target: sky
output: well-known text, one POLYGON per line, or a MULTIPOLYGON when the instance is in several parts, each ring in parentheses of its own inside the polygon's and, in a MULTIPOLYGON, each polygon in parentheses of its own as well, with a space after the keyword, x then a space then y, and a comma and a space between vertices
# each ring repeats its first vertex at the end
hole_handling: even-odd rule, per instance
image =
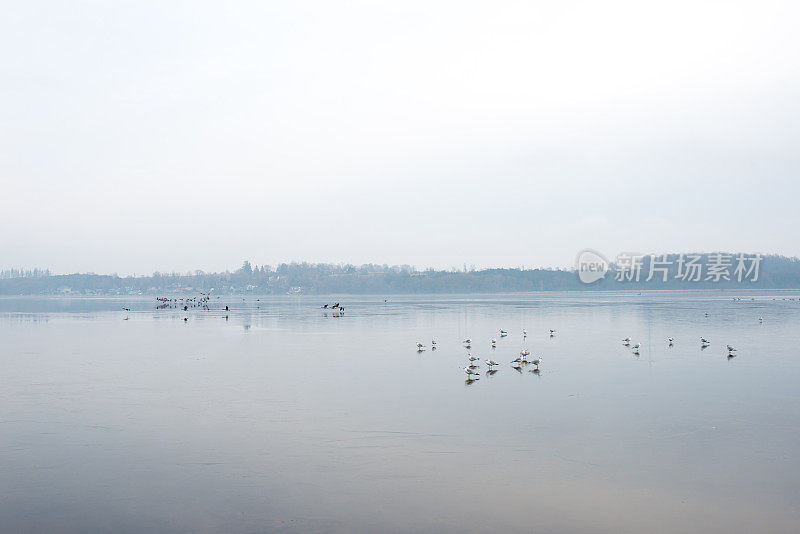
POLYGON ((56 272, 139 273, 236 269, 244 260, 271 265, 290 261, 407 264, 421 268, 571 266, 579 250, 589 246, 611 257, 622 251, 651 253, 725 250, 800 255, 800 31, 800 5, 795 2, 442 1, 124 2, 8 2, 0 24, 0 267, 50 268, 56 272))

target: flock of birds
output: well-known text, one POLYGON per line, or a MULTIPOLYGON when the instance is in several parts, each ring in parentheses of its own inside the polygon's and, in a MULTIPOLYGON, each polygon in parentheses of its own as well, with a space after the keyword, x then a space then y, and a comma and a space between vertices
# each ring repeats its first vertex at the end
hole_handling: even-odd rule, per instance
POLYGON ((201 292, 198 297, 177 298, 157 297, 156 300, 160 303, 156 307, 156 309, 183 309, 183 311, 187 311, 191 308, 198 308, 206 310, 210 310, 209 303, 211 297, 209 294, 201 292))
MULTIPOLYGON (((468 384, 480 379, 480 358, 471 354, 472 339, 468 338, 461 342, 467 351, 467 359, 466 366, 462 369, 466 374, 468 384)), ((535 374, 540 374, 539 366, 542 361, 542 357, 530 357, 531 353, 528 349, 523 348, 515 359, 511 360, 510 364, 511 368, 522 373, 523 365, 534 364, 534 368, 529 371, 535 374)), ((499 371, 494 368, 501 364, 493 359, 485 359, 483 363, 487 366, 486 375, 491 376, 499 371)), ((422 343, 416 342, 417 352, 424 352, 428 347, 422 343)), ((501 329, 498 336, 503 339, 509 335, 509 331, 501 329)), ((490 343, 492 350, 496 348, 498 342, 496 338, 492 338, 490 343)), ((431 340, 431 350, 436 350, 437 344, 436 340, 431 340)), ((554 329, 549 329, 549 336, 553 338, 556 332, 554 329)), ((527 339, 527 330, 523 329, 522 332, 523 340, 527 339)))
MULTIPOLYGON (((461 342, 467 351, 467 360, 466 365, 463 369, 467 376, 467 385, 480 379, 480 358, 471 354, 472 339, 468 338, 461 342)), ((522 372, 522 366, 526 364, 534 365, 530 372, 540 374, 539 366, 542 362, 542 357, 529 358, 532 354, 524 347, 517 357, 510 362, 511 367, 518 372, 522 372)), ((621 340, 623 345, 630 348, 635 355, 640 355, 641 343, 634 343, 629 336, 621 340)), ((484 362, 487 367, 486 374, 490 376, 496 373, 500 363, 492 359, 485 359, 484 362)), ((729 359, 736 356, 737 349, 726 343, 727 355, 729 359)), ((712 343, 704 337, 700 337, 700 347, 703 351, 712 343)), ((417 353, 427 350, 427 346, 420 342, 416 342, 417 353)), ((668 336, 667 341, 668 347, 673 347, 676 339, 668 336)), ((508 331, 501 329, 498 334, 501 339, 508 336, 508 331)), ((490 344, 492 350, 497 347, 498 339, 492 338, 490 344)), ((437 340, 432 340, 430 346, 431 350, 437 350, 437 340)), ((553 329, 549 329, 550 338, 554 337, 557 332, 553 329)), ((527 339, 527 330, 522 329, 523 340, 527 339)), ((759 323, 763 323, 763 317, 758 317, 759 323)))
MULTIPOLYGON (((640 343, 631 344, 633 343, 630 337, 627 337, 622 340, 623 345, 631 348, 633 354, 638 355, 640 352, 640 343)), ((736 356, 734 353, 738 350, 729 344, 726 344, 727 354, 728 358, 732 358, 736 356)), ((700 346, 701 350, 704 350, 710 346, 711 342, 704 337, 700 337, 700 346)), ((673 347, 675 340, 672 336, 667 339, 668 347, 673 347)), ((763 317, 758 317, 759 324, 763 324, 763 317)), ((709 313, 705 313, 706 318, 709 313)))
POLYGON ((332 311, 333 317, 341 317, 344 315, 345 307, 341 306, 339 302, 332 304, 324 304, 321 308, 323 311, 325 316, 327 317, 327 312, 332 311))
MULTIPOLYGON (((638 355, 640 352, 641 343, 632 344, 631 338, 628 337, 622 340, 622 344, 632 349, 633 354, 638 355)), ((705 350, 712 343, 707 339, 701 336, 700 341, 700 346, 701 350, 705 350)), ((726 346, 729 359, 735 356, 733 353, 737 351, 737 349, 728 344, 726 346)), ((667 340, 669 348, 670 347, 674 346, 675 339, 670 336, 667 340)), ((760 323, 764 321, 759 318, 760 323)))

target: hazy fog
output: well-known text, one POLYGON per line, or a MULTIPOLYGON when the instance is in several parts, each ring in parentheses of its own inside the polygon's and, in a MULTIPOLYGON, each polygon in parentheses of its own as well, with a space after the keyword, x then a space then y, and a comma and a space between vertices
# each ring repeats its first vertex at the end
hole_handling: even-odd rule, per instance
POLYGON ((291 260, 404 263, 419 267, 570 265, 579 249, 591 246, 611 255, 623 250, 650 252, 723 249, 799 255, 800 137, 798 4, 791 2, 342 2, 128 2, 6 2, 0 24, 0 266, 50 267, 56 271, 137 272, 237 268, 245 258, 260 264, 291 260))

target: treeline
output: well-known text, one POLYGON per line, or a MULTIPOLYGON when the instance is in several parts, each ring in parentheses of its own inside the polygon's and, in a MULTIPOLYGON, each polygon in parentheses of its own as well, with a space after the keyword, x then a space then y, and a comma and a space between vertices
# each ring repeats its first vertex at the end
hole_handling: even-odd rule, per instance
POLYGON ((252 265, 247 261, 235 272, 209 273, 198 271, 187 273, 155 273, 150 276, 128 276, 85 274, 55 275, 46 274, 5 277, 0 280, 0 295, 46 295, 69 294, 94 295, 147 294, 162 295, 166 294, 207 292, 221 294, 385 294, 556 291, 675 289, 800 289, 800 261, 796 258, 773 255, 760 257, 757 272, 736 272, 737 258, 731 254, 723 276, 717 276, 720 272, 719 259, 712 254, 701 254, 692 259, 693 265, 702 264, 704 269, 687 274, 687 258, 677 254, 655 259, 643 257, 635 273, 622 265, 613 265, 604 278, 591 284, 582 284, 575 269, 496 269, 449 271, 431 269, 420 271, 410 266, 364 265, 360 266, 300 263, 286 263, 273 267, 252 265))
POLYGON ((37 268, 25 270, 26 269, 17 269, 13 268, 11 269, 7 269, 0 271, 0 279, 23 278, 35 278, 51 276, 51 271, 48 269, 41 269, 37 268))

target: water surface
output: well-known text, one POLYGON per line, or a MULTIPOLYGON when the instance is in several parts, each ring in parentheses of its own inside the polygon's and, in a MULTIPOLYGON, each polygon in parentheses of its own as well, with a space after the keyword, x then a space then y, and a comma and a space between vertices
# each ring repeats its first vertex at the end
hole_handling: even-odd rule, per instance
POLYGON ((157 309, 155 298, 0 298, 0 526, 3 532, 524 532, 797 532, 800 528, 800 301, 795 293, 552 294, 383 297, 228 297, 210 300, 210 310, 157 309), (463 371, 467 352, 460 340, 470 337, 472 354, 500 361, 499 371, 468 384, 463 371), (515 371, 509 364, 523 347, 544 358, 537 375, 529 365, 515 371), (643 346, 638 357, 619 342, 628 335, 643 346), (340 300, 346 313, 323 312, 320 304, 340 300), (414 343, 438 340, 438 349, 417 353, 414 343), (739 349, 735 358, 727 358, 726 343, 739 349), (712 341, 706 350, 699 348, 701 335, 712 341))

